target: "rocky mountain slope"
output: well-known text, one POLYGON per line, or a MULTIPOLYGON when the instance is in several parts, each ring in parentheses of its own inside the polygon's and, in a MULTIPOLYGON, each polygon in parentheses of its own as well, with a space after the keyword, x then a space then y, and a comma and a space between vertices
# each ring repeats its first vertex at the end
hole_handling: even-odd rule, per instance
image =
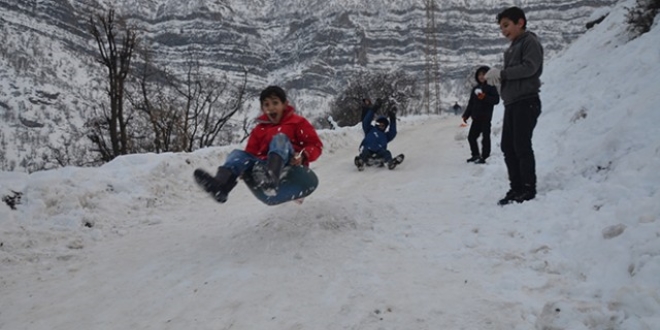
MULTIPOLYGON (((284 85, 302 112, 310 116, 320 115, 327 110, 328 101, 339 92, 353 73, 363 70, 384 70, 401 69, 419 78, 419 86, 424 86, 428 44, 427 12, 423 1, 379 0, 367 2, 356 0, 316 1, 292 0, 277 1, 255 0, 126 0, 110 1, 88 0, 0 0, 0 33, 6 37, 0 49, 0 164, 2 170, 34 170, 56 165, 45 165, 43 160, 49 153, 79 144, 85 118, 104 101, 102 68, 93 60, 97 47, 87 30, 89 14, 107 9, 110 5, 140 28, 141 43, 154 51, 155 62, 175 72, 183 69, 179 64, 193 50, 204 69, 212 73, 238 79, 247 70, 250 89, 257 90, 269 82, 284 85)), ((506 6, 497 1, 469 0, 437 1, 434 13, 440 88, 441 110, 465 97, 465 86, 472 69, 479 64, 498 65, 507 42, 500 35, 495 20, 496 13, 506 6)), ((529 21, 528 28, 541 35, 548 59, 584 32, 587 21, 603 13, 614 0, 528 0, 515 3, 526 10, 529 21)))

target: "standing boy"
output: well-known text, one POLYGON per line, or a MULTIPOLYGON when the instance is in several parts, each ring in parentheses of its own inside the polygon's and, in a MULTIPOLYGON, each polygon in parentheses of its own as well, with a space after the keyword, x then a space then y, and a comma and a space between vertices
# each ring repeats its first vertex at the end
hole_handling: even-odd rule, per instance
POLYGON ((490 138, 491 128, 491 123, 494 105, 498 104, 500 97, 496 87, 486 84, 485 74, 491 69, 487 66, 480 66, 475 73, 475 79, 477 84, 471 91, 470 97, 465 111, 462 116, 464 122, 467 122, 468 118, 472 118, 472 123, 467 137, 471 152, 471 156, 466 162, 473 162, 477 164, 484 164, 486 159, 489 157, 491 150, 491 142, 490 138), (482 149, 480 154, 477 140, 480 135, 482 136, 482 149))
POLYGON ((541 104, 539 96, 541 83, 540 78, 543 68, 543 49, 537 36, 526 29, 527 20, 523 11, 517 7, 510 7, 497 15, 497 19, 501 32, 511 43, 509 47, 504 54, 504 68, 501 70, 493 68, 487 72, 486 79, 490 85, 496 85, 501 83, 500 93, 505 107, 501 145, 507 168, 510 185, 510 189, 498 204, 503 205, 515 202, 521 203, 536 197, 536 186, 535 159, 532 147, 532 135, 541 111, 541 104))
POLYGON ((302 165, 307 166, 321 155, 323 145, 314 128, 304 117, 295 114, 295 110, 288 102, 284 90, 277 86, 269 86, 261 92, 259 100, 261 105, 262 115, 256 119, 257 124, 251 132, 245 150, 234 149, 227 157, 224 164, 218 168, 215 177, 201 169, 195 170, 194 176, 197 183, 220 203, 226 202, 229 193, 235 186, 238 178, 246 171, 252 171, 252 175, 262 188, 266 189, 277 190, 282 170, 286 165, 302 165))

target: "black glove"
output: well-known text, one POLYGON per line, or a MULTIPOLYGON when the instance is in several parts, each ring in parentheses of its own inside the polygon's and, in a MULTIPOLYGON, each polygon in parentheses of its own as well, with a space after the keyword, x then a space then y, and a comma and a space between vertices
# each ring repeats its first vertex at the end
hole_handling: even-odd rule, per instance
POLYGON ((384 101, 380 98, 376 99, 376 101, 374 105, 374 110, 377 111, 382 106, 383 102, 384 101))
POLYGON ((396 115, 397 107, 393 107, 388 111, 387 116, 391 119, 395 119, 396 117, 396 115))

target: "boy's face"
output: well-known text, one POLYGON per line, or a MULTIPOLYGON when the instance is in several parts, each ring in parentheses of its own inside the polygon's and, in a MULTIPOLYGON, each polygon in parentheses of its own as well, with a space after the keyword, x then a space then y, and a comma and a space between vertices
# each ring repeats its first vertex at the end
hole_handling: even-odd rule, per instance
POLYGON ((487 73, 484 71, 479 71, 477 77, 479 83, 484 84, 486 81, 485 74, 487 73))
POLYGON ((517 23, 514 22, 508 18, 502 18, 499 23, 501 32, 508 40, 512 42, 525 31, 523 27, 525 23, 525 19, 519 19, 517 23))
POLYGON ((269 118, 274 124, 279 124, 282 118, 284 110, 286 109, 287 104, 285 101, 284 103, 276 96, 271 96, 264 99, 261 104, 261 108, 264 114, 266 114, 269 118))

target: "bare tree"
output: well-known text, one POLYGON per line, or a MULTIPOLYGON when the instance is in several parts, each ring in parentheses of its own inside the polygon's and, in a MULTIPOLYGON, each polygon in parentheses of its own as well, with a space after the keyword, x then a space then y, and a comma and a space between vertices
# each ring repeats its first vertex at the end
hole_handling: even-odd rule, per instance
POLYGON ((250 133, 250 126, 252 121, 247 117, 249 116, 245 116, 241 122, 241 126, 242 136, 240 140, 240 142, 243 142, 249 137, 250 133))
MULTIPOLYGON (((98 161, 103 162, 109 162, 117 156, 110 147, 111 143, 109 143, 107 136, 109 120, 107 116, 98 117, 89 119, 85 122, 85 127, 87 131, 87 136, 95 147, 91 150, 98 154, 98 161)), ((104 105, 100 105, 102 109, 101 112, 106 115, 107 112, 104 105)))
POLYGON ((405 115, 411 113, 419 113, 419 109, 408 109, 409 105, 413 99, 418 97, 416 85, 416 80, 411 76, 400 70, 389 73, 379 72, 362 72, 357 74, 351 78, 347 87, 334 100, 331 106, 330 114, 339 126, 351 126, 361 122, 361 109, 363 105, 363 99, 370 99, 374 104, 377 99, 381 99, 382 103, 380 110, 380 114, 386 114, 391 108, 396 106, 399 114, 405 115))
POLYGON ((197 60, 194 51, 190 51, 183 78, 177 79, 176 75, 156 65, 148 49, 143 48, 137 52, 141 55, 142 62, 132 71, 133 83, 126 95, 131 105, 140 115, 133 126, 143 125, 143 136, 132 140, 142 142, 141 146, 142 150, 154 152, 169 152, 190 151, 215 144, 231 143, 236 129, 230 119, 238 112, 242 110, 247 81, 247 72, 241 87, 236 87, 225 78, 220 80, 210 74, 205 74, 199 60, 197 60))
POLYGON ((127 26, 123 20, 116 18, 114 9, 109 9, 105 15, 100 14, 92 15, 89 20, 90 30, 97 43, 99 54, 97 61, 107 69, 109 109, 103 105, 101 118, 90 123, 90 139, 96 146, 103 160, 108 161, 119 155, 129 154, 129 144, 130 144, 127 127, 130 118, 124 111, 124 88, 137 42, 137 35, 135 29, 127 26), (106 133, 109 137, 109 147, 107 144, 106 133), (121 29, 120 35, 116 32, 121 29))
POLYGON ((143 147, 146 151, 159 153, 164 152, 171 152, 183 151, 178 146, 176 140, 180 132, 177 132, 177 128, 182 126, 183 118, 178 106, 176 98, 168 87, 172 85, 174 78, 167 71, 156 68, 153 64, 152 57, 148 49, 143 49, 141 53, 143 61, 134 72, 137 92, 133 95, 129 92, 127 96, 133 108, 143 115, 148 126, 148 134, 152 144, 143 147))
POLYGON ((234 92, 228 79, 218 80, 214 77, 202 74, 200 70, 201 65, 192 55, 185 76, 181 86, 176 86, 175 88, 184 101, 183 127, 179 127, 182 133, 181 142, 182 150, 188 151, 213 145, 223 128, 236 113, 242 110, 246 91, 247 79, 247 69, 245 73, 243 83, 234 92))
POLYGON ((73 127, 72 130, 66 134, 59 137, 58 142, 59 143, 53 144, 49 142, 46 146, 48 151, 42 154, 45 169, 69 166, 85 166, 96 165, 98 164, 88 158, 88 150, 83 146, 78 144, 81 138, 84 138, 84 134, 73 127))

